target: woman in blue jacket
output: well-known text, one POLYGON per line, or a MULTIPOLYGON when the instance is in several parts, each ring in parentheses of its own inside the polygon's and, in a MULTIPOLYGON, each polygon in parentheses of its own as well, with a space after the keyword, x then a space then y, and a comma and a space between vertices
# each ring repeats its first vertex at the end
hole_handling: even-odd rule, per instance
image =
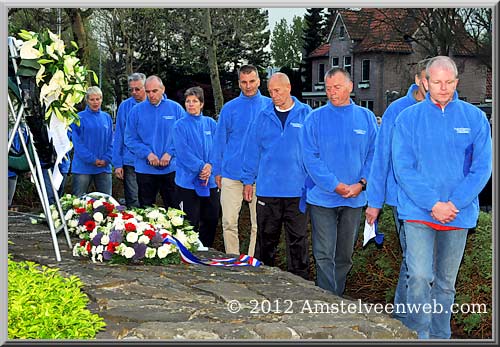
POLYGON ((112 119, 108 113, 101 111, 102 97, 102 92, 99 87, 95 86, 88 88, 85 99, 86 99, 87 106, 85 110, 78 113, 80 120, 80 126, 72 124, 72 138, 74 150, 74 155, 72 165, 72 193, 77 196, 86 194, 91 183, 93 180, 96 191, 111 195, 112 191, 111 163, 113 134, 112 119))
POLYGON ((217 188, 212 170, 212 162, 211 157, 216 126, 216 122, 212 118, 201 115, 204 102, 204 96, 203 89, 199 87, 193 87, 186 90, 185 97, 186 116, 176 121, 173 130, 173 138, 177 159, 177 170, 175 180, 177 186, 180 205, 186 214, 188 219, 199 234, 200 241, 207 247, 212 247, 219 217, 219 202, 220 194, 217 188))

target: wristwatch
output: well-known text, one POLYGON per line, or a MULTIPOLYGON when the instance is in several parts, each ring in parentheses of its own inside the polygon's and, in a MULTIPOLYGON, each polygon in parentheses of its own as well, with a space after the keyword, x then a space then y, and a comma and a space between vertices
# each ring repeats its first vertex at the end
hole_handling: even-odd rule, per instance
POLYGON ((360 183, 362 186, 362 191, 365 191, 366 189, 366 185, 367 185, 365 181, 361 180, 357 183, 360 183))

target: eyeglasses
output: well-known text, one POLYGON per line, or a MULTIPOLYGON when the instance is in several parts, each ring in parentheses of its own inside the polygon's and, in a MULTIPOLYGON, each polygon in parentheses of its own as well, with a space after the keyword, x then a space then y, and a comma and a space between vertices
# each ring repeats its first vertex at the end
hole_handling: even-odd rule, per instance
POLYGON ((143 89, 141 88, 143 87, 132 87, 127 90, 130 92, 135 92, 133 91, 137 92, 143 89))

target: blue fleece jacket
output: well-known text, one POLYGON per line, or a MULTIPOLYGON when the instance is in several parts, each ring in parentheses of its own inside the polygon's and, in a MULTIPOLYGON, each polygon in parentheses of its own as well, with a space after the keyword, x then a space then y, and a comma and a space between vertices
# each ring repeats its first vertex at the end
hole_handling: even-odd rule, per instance
POLYGON ((486 184, 491 174, 492 166, 492 147, 490 125, 484 113, 473 105, 458 99, 456 91, 453 99, 443 110, 432 102, 428 93, 425 100, 402 111, 396 120, 392 145, 392 157, 395 175, 398 182, 398 212, 403 220, 420 220, 437 223, 430 215, 433 206, 438 202, 451 201, 459 211, 456 218, 446 225, 462 228, 473 228, 476 224, 479 212, 478 195, 486 184))
MULTIPOLYGON (((18 153, 22 150, 22 145, 19 136, 19 132, 18 134, 17 130, 13 140, 12 145, 11 145, 13 150, 18 153)), ((29 137, 29 135, 27 131, 24 127, 21 127, 23 131, 25 142, 27 146, 29 145, 28 141, 29 137)), ((16 172, 9 170, 8 171, 8 177, 13 177, 17 176, 16 172)), ((8 132, 9 139, 11 135, 11 131, 8 132)))
POLYGON ((85 110, 78 113, 80 120, 80 127, 73 123, 71 126, 72 130, 72 139, 74 148, 74 152, 72 168, 72 173, 79 174, 88 174, 111 173, 111 160, 113 133, 113 129, 112 120, 109 114, 100 110, 94 112, 87 106, 85 110), (94 162, 98 159, 105 160, 108 164, 103 167, 97 167, 94 162))
POLYGON ((307 202, 314 205, 330 208, 341 206, 347 206, 355 208, 364 206, 366 202, 366 192, 362 191, 356 198, 345 198, 334 191, 339 183, 343 183, 349 185, 357 183, 362 178, 368 179, 369 170, 373 157, 376 134, 378 129, 375 115, 369 109, 355 105, 350 99, 350 104, 345 106, 335 106, 329 102, 325 105, 313 111, 306 119, 304 128, 303 151, 304 162, 308 173, 316 185, 307 191, 307 202))
MULTIPOLYGON (((188 189, 195 189, 194 185, 194 181, 199 175, 205 164, 209 163, 211 164, 210 160, 216 128, 216 122, 212 118, 201 115, 197 116, 190 115, 186 112, 184 117, 176 122, 173 129, 173 144, 174 142, 177 158, 177 166, 175 182, 178 186, 188 189)), ((208 188, 215 188, 216 186, 213 171, 208 183, 208 188)))
POLYGON ((400 112, 406 108, 417 103, 417 101, 412 94, 419 88, 416 84, 412 84, 405 96, 391 103, 383 115, 382 122, 377 135, 373 160, 371 167, 369 176, 367 180, 369 183, 366 190, 369 207, 382 208, 385 200, 385 203, 391 206, 396 206, 397 202, 397 186, 392 165, 391 150, 391 143, 395 121, 400 112))
POLYGON ((306 173, 302 160, 301 149, 301 134, 304 120, 311 110, 310 106, 304 104, 292 97, 295 104, 288 116, 284 127, 275 112, 275 104, 270 104, 258 114, 250 127, 244 143, 244 147, 242 171, 242 180, 245 185, 256 182, 257 196, 266 197, 301 197, 306 173))
POLYGON ((125 165, 134 166, 134 157, 132 153, 125 144, 124 140, 126 124, 128 117, 129 113, 134 106, 139 103, 132 97, 130 97, 123 101, 119 106, 116 120, 116 124, 114 136, 113 147, 112 163, 115 168, 121 168, 125 165))
POLYGON ((126 124, 125 137, 125 144, 131 151, 135 157, 134 166, 136 172, 146 174, 167 174, 176 170, 176 161, 171 132, 175 122, 184 115, 184 109, 176 102, 168 99, 164 96, 158 105, 154 105, 147 99, 133 107, 129 114, 129 117, 126 124), (155 167, 148 164, 147 158, 150 153, 154 153, 160 160, 164 153, 169 153, 172 157, 169 165, 162 167, 155 167))
POLYGON ((255 96, 247 97, 242 93, 236 98, 230 101, 223 106, 218 120, 214 146, 214 174, 235 180, 240 180, 242 161, 242 146, 245 135, 250 125, 257 114, 268 105, 272 103, 271 99, 261 95, 259 90, 255 96))

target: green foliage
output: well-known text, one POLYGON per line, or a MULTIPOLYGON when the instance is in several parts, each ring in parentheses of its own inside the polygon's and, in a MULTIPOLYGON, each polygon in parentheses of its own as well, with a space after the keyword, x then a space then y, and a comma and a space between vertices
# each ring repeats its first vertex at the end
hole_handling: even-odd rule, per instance
POLYGON ((58 274, 58 270, 40 266, 32 262, 18 262, 12 261, 9 256, 8 265, 8 339, 85 339, 94 338, 97 332, 104 329, 105 325, 103 319, 96 314, 92 314, 86 307, 89 301, 87 296, 81 291, 82 283, 78 277, 72 276, 65 278, 58 274))
POLYGON ((303 40, 302 36, 303 32, 303 21, 301 17, 295 16, 293 19, 292 24, 289 25, 284 17, 279 23, 277 23, 273 31, 271 41, 271 54, 274 61, 274 66, 279 67, 299 68, 302 57, 302 52, 303 40))

